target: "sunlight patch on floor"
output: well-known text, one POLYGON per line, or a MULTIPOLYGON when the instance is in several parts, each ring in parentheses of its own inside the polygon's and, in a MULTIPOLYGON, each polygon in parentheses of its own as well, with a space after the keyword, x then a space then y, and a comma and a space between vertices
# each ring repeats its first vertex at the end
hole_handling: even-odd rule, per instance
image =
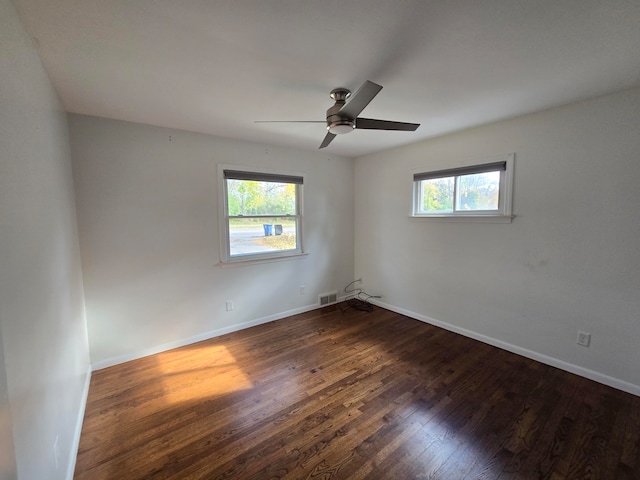
POLYGON ((158 367, 162 375, 163 387, 166 393, 165 398, 171 404, 206 399, 253 388, 253 384, 249 378, 238 365, 236 360, 224 345, 211 345, 213 346, 192 347, 164 353, 158 355, 158 367))

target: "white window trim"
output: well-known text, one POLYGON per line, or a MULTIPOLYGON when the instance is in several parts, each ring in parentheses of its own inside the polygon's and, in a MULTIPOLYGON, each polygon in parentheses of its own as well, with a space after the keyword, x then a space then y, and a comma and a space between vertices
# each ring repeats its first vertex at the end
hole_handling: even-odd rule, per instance
POLYGON ((413 169, 411 177, 412 187, 411 214, 409 218, 419 220, 454 222, 503 223, 510 223, 515 216, 512 211, 515 153, 510 153, 495 156, 480 158, 454 166, 449 165, 443 168, 426 168, 413 169), (419 197, 419 182, 413 179, 415 174, 433 172, 452 169, 479 166, 499 162, 505 162, 505 171, 501 174, 500 187, 500 202, 498 210, 468 212, 464 211, 437 213, 418 213, 417 208, 419 197))
POLYGON ((220 257, 219 267, 238 266, 281 261, 301 258, 308 255, 304 248, 303 231, 304 216, 303 207, 303 194, 305 178, 304 174, 269 168, 233 165, 229 164, 218 164, 218 214, 220 257), (225 170, 242 171, 256 173, 302 177, 304 183, 298 186, 298 191, 296 196, 298 221, 296 227, 297 249, 293 250, 268 252, 234 256, 230 256, 228 211, 226 189, 225 170))

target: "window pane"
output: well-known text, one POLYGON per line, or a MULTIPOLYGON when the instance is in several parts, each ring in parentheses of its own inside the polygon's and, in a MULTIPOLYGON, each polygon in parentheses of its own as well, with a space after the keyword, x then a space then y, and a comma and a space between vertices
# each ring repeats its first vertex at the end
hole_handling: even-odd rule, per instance
POLYGON ((254 181, 227 179, 227 186, 229 216, 242 215, 296 215, 296 185, 292 183, 283 183, 260 181, 254 181))
POLYGON ((230 252, 231 256, 283 251, 288 250, 295 250, 297 246, 297 221, 295 217, 264 217, 259 219, 251 218, 229 218, 229 232, 230 252))
POLYGON ((420 181, 420 204, 421 212, 453 212, 454 177, 446 177, 440 178, 424 180, 420 181))
POLYGON ((465 175, 457 177, 458 181, 456 210, 459 211, 498 210, 499 204, 500 171, 495 171, 476 174, 465 175))

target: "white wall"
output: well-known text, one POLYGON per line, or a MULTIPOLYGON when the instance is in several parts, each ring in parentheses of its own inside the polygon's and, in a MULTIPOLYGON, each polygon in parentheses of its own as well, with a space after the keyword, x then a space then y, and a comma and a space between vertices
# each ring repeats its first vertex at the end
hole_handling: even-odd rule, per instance
POLYGON ((353 277, 353 161, 318 152, 307 152, 261 145, 187 132, 85 116, 69 115, 91 356, 93 367, 97 368, 310 308, 317 303, 317 294, 332 290, 341 290, 353 277), (266 264, 220 268, 219 259, 217 163, 274 168, 304 174, 304 220, 306 257, 266 264), (225 300, 234 301, 234 311, 225 311, 225 300), (299 285, 305 285, 305 295, 299 293, 299 285))
POLYGON ((83 295, 66 115, 10 0, 0 0, 0 208, 0 382, 0 476, 4 479, 37 480, 70 478, 78 441, 89 372, 88 341, 84 316, 83 295), (59 449, 58 468, 53 447, 57 436, 59 449))
POLYGON ((0 330, 0 477, 4 480, 15 480, 17 476, 11 416, 11 410, 9 400, 9 394, 6 379, 6 373, 1 328, 0 330))
POLYGON ((356 159, 355 238, 356 276, 364 276, 367 291, 383 294, 382 303, 391 308, 633 392, 640 395, 640 294, 640 90, 633 90, 477 128, 356 159), (425 171, 478 157, 515 151, 514 220, 511 224, 448 223, 410 219, 412 175, 415 170, 425 171), (575 345, 578 329, 592 334, 591 348, 575 345))

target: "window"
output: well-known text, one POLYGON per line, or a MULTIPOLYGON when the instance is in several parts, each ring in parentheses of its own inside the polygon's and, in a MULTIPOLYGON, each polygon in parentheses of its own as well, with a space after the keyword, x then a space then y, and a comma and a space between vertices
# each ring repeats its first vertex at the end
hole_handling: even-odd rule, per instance
POLYGON ((242 170, 222 167, 223 187, 223 215, 222 262, 227 262, 268 259, 302 254, 301 203, 303 180, 301 176, 242 170))
POLYGON ((513 176, 513 159, 515 155, 511 154, 491 159, 485 163, 441 170, 415 173, 413 179, 414 188, 413 193, 413 217, 448 218, 455 217, 466 218, 495 219, 500 218, 504 221, 511 221, 511 196, 513 176))

